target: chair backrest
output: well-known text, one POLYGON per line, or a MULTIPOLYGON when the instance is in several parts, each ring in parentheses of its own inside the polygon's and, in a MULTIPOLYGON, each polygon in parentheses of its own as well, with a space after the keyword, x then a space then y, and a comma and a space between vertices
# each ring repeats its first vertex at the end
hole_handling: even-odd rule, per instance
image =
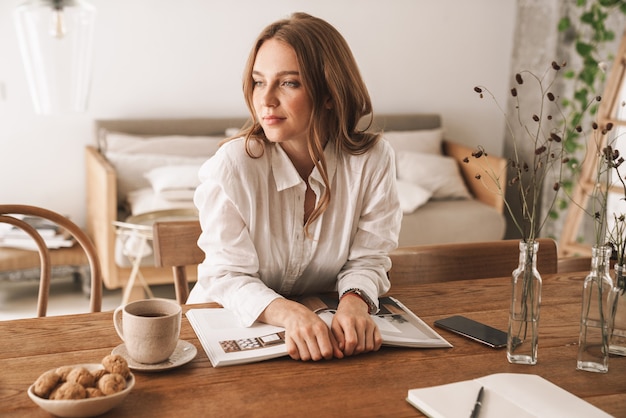
POLYGON ((590 271, 591 267, 591 256, 570 256, 564 257, 558 259, 558 273, 582 272, 586 272, 590 271))
POLYGON ((197 265, 203 262, 205 256, 203 251, 198 247, 197 242, 201 232, 199 221, 171 221, 155 222, 153 225, 153 248, 156 267, 172 267, 177 301, 182 304, 185 303, 189 294, 189 288, 186 271, 186 266, 197 265))
MULTIPOLYGON (((510 276, 512 272, 519 264, 519 240, 500 240, 502 241, 467 243, 457 243, 403 247, 397 249, 390 254, 392 265, 389 275, 392 285, 396 283, 431 283, 481 278, 500 277, 510 276)), ((551 239, 538 239, 539 247, 537 258, 537 268, 540 274, 552 274, 557 272, 557 253, 556 242, 551 239)))
POLYGON ((102 279, 100 263, 93 243, 84 231, 69 219, 53 211, 35 206, 15 204, 2 204, 0 208, 0 222, 10 224, 22 230, 32 237, 37 246, 40 258, 41 268, 37 310, 37 317, 46 317, 50 287, 51 269, 50 254, 44 239, 35 228, 15 215, 21 215, 41 218, 54 223, 60 227, 76 240, 86 254, 90 268, 91 283, 90 302, 90 312, 101 312, 102 300, 102 279))

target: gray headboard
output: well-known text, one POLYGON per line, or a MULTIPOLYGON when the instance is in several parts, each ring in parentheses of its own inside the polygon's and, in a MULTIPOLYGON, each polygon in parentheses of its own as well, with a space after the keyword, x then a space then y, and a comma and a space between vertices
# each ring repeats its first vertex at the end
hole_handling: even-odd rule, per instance
POLYGON ((375 114, 371 129, 376 131, 377 130, 389 131, 394 130, 404 131, 409 130, 435 129, 441 127, 441 118, 439 114, 413 113, 408 113, 404 114, 385 114, 377 115, 375 114))
POLYGON ((243 117, 239 118, 201 118, 167 119, 121 119, 95 120, 96 133, 103 129, 112 132, 121 132, 136 135, 187 135, 191 136, 216 135, 224 135, 225 129, 242 127, 247 119, 243 117))
MULTIPOLYGON (((237 117, 233 118, 198 118, 176 119, 111 119, 95 121, 96 134, 102 129, 114 132, 120 132, 137 135, 223 135, 226 129, 236 127, 242 127, 248 119, 244 117, 237 117)), ((412 113, 404 114, 387 114, 375 115, 371 130, 408 130, 433 129, 441 127, 441 119, 440 114, 412 113)), ((370 121, 365 117, 363 123, 370 121)))

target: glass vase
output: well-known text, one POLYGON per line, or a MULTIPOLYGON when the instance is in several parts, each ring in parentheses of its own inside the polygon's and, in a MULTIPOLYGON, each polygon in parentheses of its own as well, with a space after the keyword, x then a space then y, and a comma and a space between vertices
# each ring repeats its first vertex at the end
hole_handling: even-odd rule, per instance
POLYGON ((610 328, 611 332, 609 342, 609 353, 615 355, 626 356, 626 265, 623 264, 614 266, 615 277, 614 286, 611 295, 611 302, 610 300, 612 323, 610 328))
POLYGON ((540 311, 542 280, 536 266, 537 255, 539 243, 535 241, 525 242, 521 241, 519 245, 520 250, 518 267, 512 272, 512 293, 509 317, 507 348, 507 358, 510 363, 533 365, 537 363, 538 332, 539 315, 540 311))
POLYGON ((604 373, 608 372, 610 326, 611 320, 611 310, 609 306, 609 298, 613 289, 613 282, 609 273, 612 248, 608 246, 593 246, 592 251, 591 269, 584 281, 583 290, 577 363, 577 369, 587 371, 604 373))

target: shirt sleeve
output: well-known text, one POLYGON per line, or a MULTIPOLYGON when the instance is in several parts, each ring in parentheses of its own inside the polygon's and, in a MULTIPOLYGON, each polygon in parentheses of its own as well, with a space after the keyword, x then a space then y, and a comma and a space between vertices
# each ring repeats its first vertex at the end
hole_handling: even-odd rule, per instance
POLYGON ((386 293, 391 286, 387 273, 391 267, 391 260, 387 254, 397 248, 402 216, 399 200, 397 195, 395 161, 393 150, 386 141, 382 140, 371 150, 374 154, 364 166, 364 178, 368 180, 363 182, 363 204, 356 233, 352 242, 348 259, 338 277, 338 290, 339 296, 351 288, 360 288, 378 306, 378 297, 386 293))
POLYGON ((245 202, 255 198, 244 188, 243 182, 234 180, 237 176, 232 163, 226 156, 228 154, 218 152, 200 170, 201 184, 196 190, 193 201, 198 208, 202 231, 197 244, 205 252, 205 261, 198 266, 198 279, 188 299, 188 303, 199 303, 214 301, 235 312, 244 326, 250 326, 273 300, 282 297, 260 280, 258 256, 241 213, 245 208, 245 202))

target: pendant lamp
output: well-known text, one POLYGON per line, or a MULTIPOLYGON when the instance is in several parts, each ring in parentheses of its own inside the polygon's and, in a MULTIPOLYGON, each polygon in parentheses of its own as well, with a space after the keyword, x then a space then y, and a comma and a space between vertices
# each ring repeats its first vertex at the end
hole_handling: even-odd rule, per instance
POLYGON ((17 36, 35 112, 39 114, 47 114, 85 111, 87 107, 93 62, 93 48, 96 8, 85 0, 20 0, 14 11, 14 19, 17 36))

